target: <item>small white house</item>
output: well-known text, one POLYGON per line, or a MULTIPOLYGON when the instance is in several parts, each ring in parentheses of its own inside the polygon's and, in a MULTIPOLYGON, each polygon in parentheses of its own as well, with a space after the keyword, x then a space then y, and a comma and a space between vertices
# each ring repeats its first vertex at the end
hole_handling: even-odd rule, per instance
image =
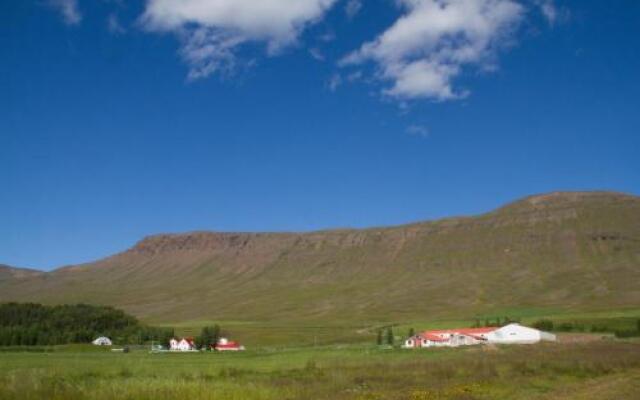
POLYGON ((112 341, 107 337, 106 337, 102 336, 104 337, 99 337, 92 342, 93 345, 100 346, 110 346, 112 345, 112 341))
POLYGON ((503 344, 530 344, 537 343, 541 341, 556 341, 556 335, 546 332, 520 325, 516 323, 513 323, 502 327, 492 332, 488 336, 488 340, 490 343, 503 344))
POLYGON ((188 352, 189 351, 196 351, 196 346, 194 340, 191 338, 184 338, 180 339, 172 338, 169 343, 169 350, 172 351, 188 352))

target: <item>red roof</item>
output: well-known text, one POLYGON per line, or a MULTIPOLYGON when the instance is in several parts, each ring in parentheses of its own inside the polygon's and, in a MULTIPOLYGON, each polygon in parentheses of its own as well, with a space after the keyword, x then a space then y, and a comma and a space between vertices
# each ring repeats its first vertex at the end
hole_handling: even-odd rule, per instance
POLYGON ((424 339, 432 341, 439 342, 445 341, 448 339, 444 339, 436 335, 435 335, 428 333, 425 333, 418 335, 418 337, 424 339))
POLYGON ((441 341, 445 341, 448 339, 444 339, 436 335, 426 333, 428 334, 422 334, 423 338, 424 338, 428 340, 440 342, 441 341))
POLYGON ((217 343, 216 348, 222 349, 227 348, 239 348, 240 346, 241 345, 237 342, 233 341, 229 341, 225 344, 218 344, 217 343))
POLYGON ((444 334, 452 334, 456 333, 471 336, 478 336, 482 334, 486 334, 494 331, 498 329, 497 327, 484 327, 482 328, 464 328, 441 330, 433 330, 424 332, 423 334, 433 335, 444 334))

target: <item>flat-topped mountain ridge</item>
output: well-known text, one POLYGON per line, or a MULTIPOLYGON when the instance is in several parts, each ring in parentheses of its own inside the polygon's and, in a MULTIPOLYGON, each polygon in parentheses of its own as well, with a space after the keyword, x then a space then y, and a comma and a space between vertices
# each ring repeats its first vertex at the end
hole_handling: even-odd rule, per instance
POLYGON ((634 284, 640 277, 640 197, 608 192, 558 192, 528 197, 482 215, 451 218, 388 227, 330 230, 312 232, 250 233, 198 232, 156 235, 145 238, 126 251, 96 262, 63 268, 50 272, 0 278, 0 301, 83 302, 118 306, 148 321, 179 321, 195 319, 264 320, 370 320, 415 319, 467 315, 517 307, 546 307, 562 309, 584 309, 636 306, 640 303, 640 289, 634 284))

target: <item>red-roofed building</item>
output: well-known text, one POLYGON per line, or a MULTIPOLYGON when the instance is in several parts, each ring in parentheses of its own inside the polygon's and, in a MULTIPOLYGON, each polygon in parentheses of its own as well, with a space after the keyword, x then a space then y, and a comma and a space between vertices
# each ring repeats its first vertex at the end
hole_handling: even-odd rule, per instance
POLYGON ((241 344, 235 341, 229 341, 228 339, 224 338, 220 338, 215 346, 211 346, 213 350, 214 349, 218 351, 243 351, 245 350, 244 346, 240 345, 241 344))
POLYGON ((517 344, 536 343, 542 340, 552 341, 556 340, 555 335, 513 323, 502 327, 470 328, 461 328, 442 330, 432 330, 423 332, 407 339, 402 348, 439 347, 453 347, 486 343, 507 344, 517 344))
POLYGON ((487 341, 490 333, 498 329, 494 327, 488 328, 465 328, 441 330, 432 330, 423 332, 412 337, 406 340, 403 346, 405 348, 432 347, 456 347, 462 345, 472 345, 481 343, 487 341))
POLYGON ((193 351, 197 351, 194 339, 189 337, 189 338, 176 339, 176 338, 171 339, 169 343, 170 347, 170 351, 179 351, 184 352, 193 351))

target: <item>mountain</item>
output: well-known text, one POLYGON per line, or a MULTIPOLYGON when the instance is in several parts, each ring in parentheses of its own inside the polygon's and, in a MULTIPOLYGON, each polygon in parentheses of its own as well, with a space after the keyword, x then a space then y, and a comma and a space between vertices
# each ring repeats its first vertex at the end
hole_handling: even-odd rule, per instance
POLYGON ((544 307, 553 309, 584 310, 639 306, 640 297, 640 197, 608 192, 561 192, 529 197, 480 216, 445 219, 400 226, 357 230, 351 229, 302 233, 226 233, 202 232, 148 237, 124 252, 94 263, 62 268, 52 272, 0 279, 0 301, 35 301, 49 303, 87 302, 119 307, 147 321, 175 322, 199 319, 294 321, 300 320, 321 321, 423 320, 435 317, 467 316, 493 311, 544 307))
POLYGON ((9 265, 0 264, 0 281, 7 280, 18 280, 39 275, 43 273, 36 270, 24 268, 19 268, 8 266, 9 265))

